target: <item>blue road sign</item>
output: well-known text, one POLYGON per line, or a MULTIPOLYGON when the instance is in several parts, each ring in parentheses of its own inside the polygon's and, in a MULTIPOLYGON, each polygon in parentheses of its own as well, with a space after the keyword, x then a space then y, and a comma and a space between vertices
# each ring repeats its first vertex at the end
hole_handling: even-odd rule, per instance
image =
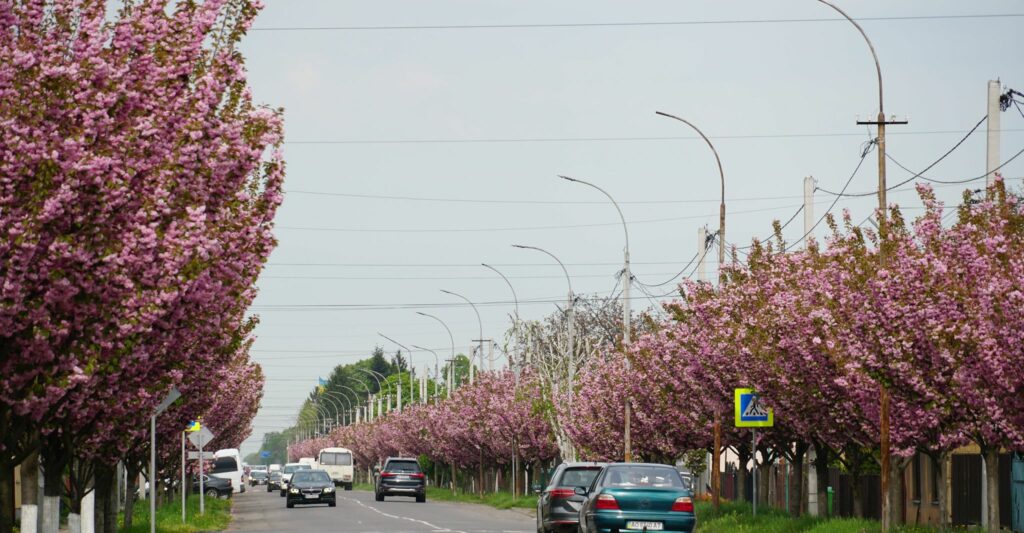
POLYGON ((271 454, 270 453, 269 451, 261 451, 260 453, 260 457, 266 459, 264 458, 269 458, 271 454))

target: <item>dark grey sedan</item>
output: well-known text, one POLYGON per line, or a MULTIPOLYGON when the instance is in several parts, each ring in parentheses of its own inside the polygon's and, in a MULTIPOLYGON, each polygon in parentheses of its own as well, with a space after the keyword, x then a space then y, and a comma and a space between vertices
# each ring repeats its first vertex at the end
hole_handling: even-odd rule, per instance
POLYGON ((538 499, 537 518, 537 533, 568 532, 576 532, 579 522, 579 510, 586 497, 576 493, 576 487, 588 488, 606 463, 584 462, 564 463, 558 466, 552 475, 549 485, 543 489, 538 499))

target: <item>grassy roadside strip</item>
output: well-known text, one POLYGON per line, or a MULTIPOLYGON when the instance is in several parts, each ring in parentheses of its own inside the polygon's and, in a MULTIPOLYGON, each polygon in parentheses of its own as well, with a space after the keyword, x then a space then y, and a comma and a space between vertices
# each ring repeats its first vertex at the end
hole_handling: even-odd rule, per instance
MULTIPOLYGON (((160 533, 197 533, 203 531, 220 531, 227 527, 231 519, 231 499, 223 499, 205 498, 205 515, 199 516, 199 495, 193 495, 187 501, 186 509, 187 523, 182 523, 180 500, 166 503, 156 509, 156 530, 160 533)), ((134 508, 133 526, 129 528, 119 527, 119 533, 149 533, 149 501, 137 501, 134 508)), ((123 524, 123 513, 119 518, 119 525, 123 524)))
MULTIPOLYGON (((880 523, 872 520, 845 518, 836 518, 825 520, 812 517, 791 518, 786 512, 778 509, 759 509, 757 517, 752 516, 750 503, 723 502, 718 513, 713 512, 710 502, 697 502, 696 507, 699 531, 705 533, 876 533, 881 531, 880 523)), ((893 531, 897 533, 936 533, 939 529, 923 526, 907 526, 896 526, 893 531)), ((975 529, 958 531, 981 531, 975 529)))
MULTIPOLYGON (((436 487, 427 487, 427 500, 469 503, 489 505, 498 509, 506 509, 517 508, 534 509, 537 504, 537 497, 533 495, 520 496, 514 499, 509 492, 488 493, 481 497, 475 494, 459 493, 453 495, 450 489, 436 487)), ((369 484, 355 484, 354 489, 373 491, 373 486, 369 484)))

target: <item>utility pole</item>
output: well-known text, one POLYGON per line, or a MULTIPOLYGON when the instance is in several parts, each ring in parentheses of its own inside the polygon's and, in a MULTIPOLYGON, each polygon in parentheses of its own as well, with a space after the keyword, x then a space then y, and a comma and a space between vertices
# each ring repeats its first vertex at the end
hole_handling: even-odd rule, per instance
POLYGON ((995 179, 994 170, 1000 166, 1000 120, 1001 110, 1000 105, 1001 83, 998 79, 988 81, 987 89, 987 138, 986 185, 991 186, 995 179))
POLYGON ((814 225, 814 218, 813 199, 816 186, 816 181, 811 175, 804 178, 803 194, 804 198, 803 211, 805 243, 806 248, 806 239, 810 237, 810 233, 814 225))
POLYGON ((697 271, 698 277, 698 281, 704 282, 707 281, 707 276, 706 253, 708 248, 707 244, 708 232, 707 226, 698 227, 697 241, 698 257, 698 266, 697 271))

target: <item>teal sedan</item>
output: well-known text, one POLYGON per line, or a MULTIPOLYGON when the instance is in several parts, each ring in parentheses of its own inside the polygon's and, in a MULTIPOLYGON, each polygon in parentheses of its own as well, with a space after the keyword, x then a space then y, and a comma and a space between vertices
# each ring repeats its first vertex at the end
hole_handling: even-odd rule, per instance
POLYGON ((609 533, 642 532, 693 533, 696 523, 692 494, 675 468, 660 464, 632 463, 615 463, 605 467, 595 480, 589 489, 577 488, 578 493, 586 495, 586 499, 580 510, 580 533, 609 533))

